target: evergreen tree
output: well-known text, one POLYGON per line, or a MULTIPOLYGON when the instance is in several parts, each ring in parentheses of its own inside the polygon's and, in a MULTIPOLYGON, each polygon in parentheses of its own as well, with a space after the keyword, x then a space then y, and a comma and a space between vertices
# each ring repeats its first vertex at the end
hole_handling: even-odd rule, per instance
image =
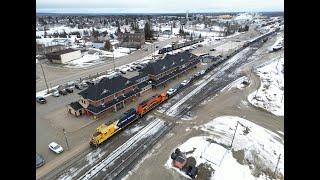
POLYGON ((121 32, 120 25, 119 21, 116 21, 117 29, 116 34, 117 32, 117 34, 121 32))
POLYGON ((199 35, 199 38, 201 38, 201 32, 199 35))
POLYGON ((153 38, 153 33, 150 27, 150 23, 148 22, 146 22, 145 25, 144 30, 145 34, 145 38, 149 40, 153 38))
POLYGON ((113 49, 111 44, 109 40, 106 40, 104 46, 104 47, 107 51, 111 51, 113 49))
POLYGON ((176 23, 177 22, 173 21, 173 28, 176 28, 176 23))

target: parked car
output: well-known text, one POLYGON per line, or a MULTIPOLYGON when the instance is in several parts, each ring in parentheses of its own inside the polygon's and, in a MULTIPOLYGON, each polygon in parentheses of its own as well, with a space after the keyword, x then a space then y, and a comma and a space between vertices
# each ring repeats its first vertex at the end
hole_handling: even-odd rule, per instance
POLYGON ((212 48, 214 49, 210 49, 210 51, 215 51, 217 49, 212 48))
POLYGON ((41 104, 45 104, 47 102, 46 99, 40 96, 38 97, 36 97, 36 101, 41 104))
POLYGON ((87 88, 88 86, 88 84, 84 82, 85 83, 80 84, 83 88, 87 88))
POLYGON ((189 166, 186 172, 186 174, 192 178, 192 179, 196 179, 195 178, 198 173, 198 168, 194 166, 189 166))
POLYGON ((62 152, 63 152, 63 147, 58 144, 54 142, 52 142, 48 145, 49 147, 49 149, 58 154, 62 152))
POLYGON ((82 85, 80 84, 76 84, 75 87, 76 89, 81 90, 83 89, 82 85))
POLYGON ((36 153, 36 168, 38 168, 44 165, 45 164, 45 160, 44 159, 40 154, 36 153))
POLYGON ((155 48, 159 48, 158 44, 156 47, 155 45, 155 48))
POLYGON ((94 82, 90 81, 86 81, 86 83, 89 87, 90 86, 94 85, 94 82))
POLYGON ((201 70, 200 73, 202 76, 205 72, 205 70, 201 70))
POLYGON ((63 90, 59 90, 59 94, 63 95, 67 95, 69 93, 65 90, 67 89, 61 89, 63 90))
POLYGON ((64 89, 69 93, 73 93, 73 88, 69 87, 69 88, 64 89))
POLYGON ((126 72, 122 70, 119 71, 121 72, 119 73, 126 74, 126 72))
POLYGON ((52 96, 57 97, 61 96, 60 95, 58 90, 55 90, 52 94, 52 96))
POLYGON ((168 95, 170 95, 174 94, 177 90, 178 89, 170 88, 167 92, 168 95))
POLYGON ((182 86, 186 86, 190 81, 191 80, 184 80, 181 84, 182 86))
POLYGON ((137 64, 136 69, 142 69, 143 67, 139 65, 138 66, 137 64))

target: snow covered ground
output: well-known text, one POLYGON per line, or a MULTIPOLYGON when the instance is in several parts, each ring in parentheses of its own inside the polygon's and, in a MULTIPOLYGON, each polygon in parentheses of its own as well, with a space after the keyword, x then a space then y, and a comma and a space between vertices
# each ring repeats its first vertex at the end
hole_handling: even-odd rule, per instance
POLYGON ((112 58, 114 55, 114 58, 117 58, 128 55, 129 53, 138 50, 134 48, 129 48, 119 47, 115 49, 114 48, 114 52, 111 52, 93 48, 89 48, 89 50, 92 50, 97 51, 93 54, 87 54, 78 59, 72 61, 68 63, 69 64, 64 67, 73 68, 82 68, 91 66, 96 64, 103 63, 103 62, 105 59, 106 58, 112 58))
POLYGON ((281 59, 276 59, 272 61, 268 64, 262 67, 257 69, 257 73, 260 77, 261 81, 261 85, 259 89, 248 95, 248 101, 255 106, 260 107, 278 116, 284 116, 284 104, 283 100, 284 96, 284 58, 279 58, 281 59))
MULTIPOLYGON (((202 163, 210 165, 214 169, 214 173, 211 179, 219 180, 224 179, 228 180, 231 179, 245 180, 250 179, 266 179, 266 176, 272 174, 275 168, 280 153, 282 155, 280 159, 277 171, 278 178, 283 176, 284 167, 283 156, 284 151, 283 146, 283 140, 281 137, 274 133, 247 120, 233 116, 222 116, 217 118, 216 118, 201 127, 201 130, 208 132, 211 136, 199 136, 191 138, 178 147, 182 152, 192 152, 187 154, 187 157, 194 157, 196 160, 196 166, 198 166, 202 163), (238 127, 233 143, 232 150, 229 149, 237 122, 241 123, 238 127), (235 152, 239 152, 243 151, 243 159, 235 158, 235 152)), ((186 176, 185 173, 172 166, 172 161, 170 156, 164 166, 180 173, 181 175, 186 176)))

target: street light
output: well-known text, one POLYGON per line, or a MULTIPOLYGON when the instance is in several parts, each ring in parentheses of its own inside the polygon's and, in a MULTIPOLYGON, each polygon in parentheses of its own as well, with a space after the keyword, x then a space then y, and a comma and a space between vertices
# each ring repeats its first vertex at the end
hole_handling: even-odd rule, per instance
POLYGON ((42 65, 43 64, 39 61, 40 66, 44 77, 45 82, 47 89, 47 93, 49 93, 49 89, 45 75, 42 65))
POLYGON ((67 150, 69 150, 69 146, 67 137, 65 129, 63 127, 63 131, 65 138, 67 146, 67 150))

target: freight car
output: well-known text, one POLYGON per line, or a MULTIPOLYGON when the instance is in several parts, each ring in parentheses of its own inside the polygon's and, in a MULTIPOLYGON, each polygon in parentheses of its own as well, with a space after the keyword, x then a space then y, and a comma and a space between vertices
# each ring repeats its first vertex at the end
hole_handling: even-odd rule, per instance
POLYGON ((160 54, 164 54, 164 53, 172 51, 178 49, 188 46, 201 42, 205 41, 204 40, 204 38, 199 38, 197 39, 181 43, 176 44, 174 43, 169 47, 167 47, 160 49, 158 53, 160 54))
POLYGON ((110 124, 105 123, 99 126, 91 139, 90 144, 91 147, 95 148, 118 132, 119 131, 127 126, 131 123, 135 121, 143 116, 148 112, 154 108, 168 99, 168 97, 167 93, 162 93, 162 94, 154 96, 151 98, 143 102, 138 105, 137 109, 132 108, 126 112, 116 121, 110 124))

